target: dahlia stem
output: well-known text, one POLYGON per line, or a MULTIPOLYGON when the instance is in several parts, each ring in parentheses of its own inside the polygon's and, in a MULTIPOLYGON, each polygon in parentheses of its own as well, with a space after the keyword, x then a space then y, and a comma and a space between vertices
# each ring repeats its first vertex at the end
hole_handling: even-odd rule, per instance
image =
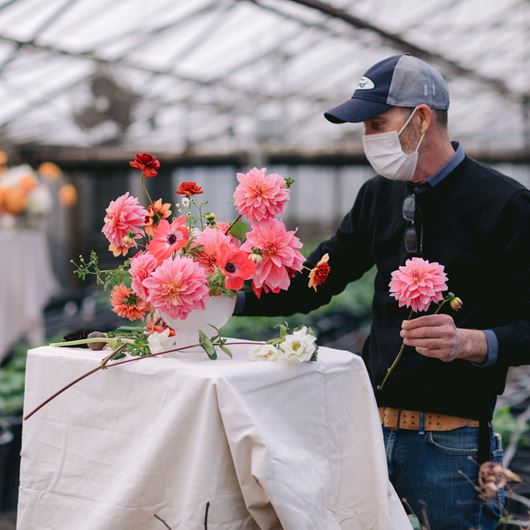
MULTIPOLYGON (((382 391, 385 383, 390 375, 393 371, 397 365, 403 353, 405 345, 404 341, 402 341, 400 349, 390 368, 388 368, 384 378, 381 384, 377 386, 377 390, 382 391)), ((412 309, 407 320, 411 318, 413 312, 412 309)))

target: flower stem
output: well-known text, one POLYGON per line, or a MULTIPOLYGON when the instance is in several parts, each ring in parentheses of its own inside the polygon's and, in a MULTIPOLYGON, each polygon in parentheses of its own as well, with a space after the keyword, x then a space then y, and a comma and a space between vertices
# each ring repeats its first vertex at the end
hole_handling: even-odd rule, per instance
POLYGON ((154 205, 154 202, 151 197, 147 189, 145 178, 142 173, 142 175, 141 179, 143 188, 150 205, 153 205, 154 216, 155 224, 157 224, 160 222, 160 218, 158 213, 154 205))
POLYGON ((54 343, 50 343, 49 346, 56 347, 64 347, 82 345, 98 343, 104 342, 105 343, 110 343, 118 341, 125 343, 132 344, 134 343, 134 340, 129 338, 105 337, 93 337, 95 338, 90 338, 67 341, 54 343))
POLYGON ((239 214, 237 218, 232 222, 225 232, 225 235, 227 235, 230 231, 233 226, 242 218, 242 214, 239 214))
MULTIPOLYGON (((388 368, 384 378, 380 385, 377 386, 377 390, 382 391, 385 384, 390 375, 393 371, 397 365, 403 353, 405 346, 405 345, 404 341, 402 341, 400 349, 390 368, 388 368)), ((410 319, 412 315, 413 311, 411 309, 408 319, 410 319)))

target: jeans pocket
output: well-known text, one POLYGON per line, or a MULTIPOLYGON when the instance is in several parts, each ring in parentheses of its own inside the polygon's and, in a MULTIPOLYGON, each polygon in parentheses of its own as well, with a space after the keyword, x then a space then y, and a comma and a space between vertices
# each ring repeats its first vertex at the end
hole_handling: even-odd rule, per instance
POLYGON ((478 428, 474 427, 462 427, 462 428, 446 431, 429 431, 427 435, 427 440, 428 444, 448 454, 470 456, 476 456, 478 449, 478 428))

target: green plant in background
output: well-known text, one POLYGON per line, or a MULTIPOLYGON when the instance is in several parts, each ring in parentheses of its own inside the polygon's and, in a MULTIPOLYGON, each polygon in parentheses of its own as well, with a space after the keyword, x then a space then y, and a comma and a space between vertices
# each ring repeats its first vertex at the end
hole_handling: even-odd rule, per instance
MULTIPOLYGON (((495 410, 493 418, 493 424, 496 432, 500 434, 502 439, 503 447, 508 447, 511 437, 516 434, 522 434, 528 431, 528 425, 525 421, 517 420, 512 414, 508 405, 505 405, 495 410)), ((530 443, 529 436, 521 437, 518 445, 527 445, 530 443)))
POLYGON ((22 344, 14 348, 12 358, 5 366, 0 369, 0 418, 8 416, 19 415, 23 409, 25 368, 26 364, 27 346, 22 344))

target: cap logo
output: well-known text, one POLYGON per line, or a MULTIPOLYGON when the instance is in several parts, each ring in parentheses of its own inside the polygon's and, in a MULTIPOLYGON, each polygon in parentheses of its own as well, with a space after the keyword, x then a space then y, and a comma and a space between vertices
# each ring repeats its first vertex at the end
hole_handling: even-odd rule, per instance
POLYGON ((362 76, 359 81, 355 89, 356 90, 367 90, 375 88, 373 81, 369 78, 365 76, 362 76))

